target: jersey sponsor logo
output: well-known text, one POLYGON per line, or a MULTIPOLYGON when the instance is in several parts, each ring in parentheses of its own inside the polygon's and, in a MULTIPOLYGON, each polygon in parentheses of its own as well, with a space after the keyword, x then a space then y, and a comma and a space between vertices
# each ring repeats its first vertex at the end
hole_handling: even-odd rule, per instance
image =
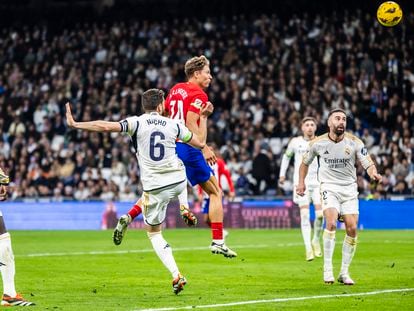
POLYGON ((336 158, 332 159, 324 158, 324 162, 328 165, 329 168, 333 169, 344 168, 349 164, 350 160, 351 159, 347 159, 343 158, 341 159, 336 158))
POLYGON ((361 154, 364 156, 366 156, 368 153, 367 148, 363 147, 361 150, 361 154))
POLYGON ((195 100, 192 104, 191 102, 191 106, 192 106, 198 109, 201 109, 202 105, 202 101, 199 99, 195 99, 195 100))
POLYGON ((328 150, 327 150, 323 153, 325 154, 329 154, 328 150))

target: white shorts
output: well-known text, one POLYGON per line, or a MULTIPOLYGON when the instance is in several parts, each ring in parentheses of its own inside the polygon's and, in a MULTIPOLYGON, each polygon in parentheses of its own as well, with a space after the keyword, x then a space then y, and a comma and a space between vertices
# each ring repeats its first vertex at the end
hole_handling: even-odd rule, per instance
POLYGON ((166 212, 168 204, 171 200, 177 197, 187 186, 187 180, 180 183, 164 187, 163 188, 147 192, 143 192, 141 199, 143 203, 143 216, 145 223, 149 225, 154 226, 158 225, 164 222, 166 216, 166 212))
POLYGON ((306 185, 306 188, 304 196, 300 196, 296 194, 296 185, 294 188, 293 199, 294 203, 298 205, 299 207, 309 205, 312 203, 315 205, 320 205, 321 203, 320 189, 319 185, 306 185))
POLYGON ((357 183, 346 186, 341 185, 325 184, 321 184, 320 188, 322 201, 322 210, 329 208, 335 208, 339 214, 343 215, 354 214, 359 214, 359 203, 358 198, 357 183))

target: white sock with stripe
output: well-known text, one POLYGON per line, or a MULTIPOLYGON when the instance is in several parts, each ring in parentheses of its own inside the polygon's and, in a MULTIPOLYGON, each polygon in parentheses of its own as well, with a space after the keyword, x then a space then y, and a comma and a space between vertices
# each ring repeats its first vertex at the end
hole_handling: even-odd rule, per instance
POLYGON ((346 235, 343 242, 342 253, 342 261, 341 270, 340 274, 347 274, 350 272, 348 270, 351 263, 356 250, 357 238, 349 237, 351 236, 346 235))
POLYGON ((332 270, 332 260, 335 247, 335 236, 336 232, 325 229, 324 232, 323 236, 324 252, 324 270, 332 270))
POLYGON ((156 253, 164 265, 170 272, 175 279, 178 275, 179 271, 172 253, 172 250, 170 246, 163 237, 161 232, 151 232, 153 233, 148 232, 147 234, 149 238, 156 253))
POLYGON ((323 212, 320 210, 316 210, 315 212, 314 229, 313 242, 315 243, 319 243, 322 230, 323 226, 323 212))
POLYGON ((311 231, 310 216, 309 209, 307 208, 302 208, 300 209, 301 223, 301 230, 306 250, 306 252, 308 252, 312 250, 311 243, 311 231))

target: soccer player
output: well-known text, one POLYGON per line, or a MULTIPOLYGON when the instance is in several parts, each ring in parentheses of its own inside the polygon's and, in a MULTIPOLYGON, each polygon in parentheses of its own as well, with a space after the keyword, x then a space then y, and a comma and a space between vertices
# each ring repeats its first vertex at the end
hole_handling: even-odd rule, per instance
MULTIPOLYGON (((66 112, 67 124, 71 127, 76 129, 99 132, 124 132, 130 136, 134 147, 140 168, 142 182, 144 191, 137 205, 143 206, 143 214, 148 236, 156 253, 164 265, 173 276, 173 290, 176 295, 185 288, 186 280, 180 273, 172 253, 171 247, 162 236, 161 227, 165 219, 167 206, 170 200, 176 197, 187 186, 187 181, 184 166, 181 160, 177 157, 175 149, 176 139, 190 144, 195 148, 204 148, 206 138, 206 131, 200 133, 201 139, 192 133, 188 128, 176 121, 162 116, 164 109, 164 92, 157 89, 150 89, 143 93, 142 98, 143 115, 130 117, 118 122, 105 121, 75 122, 72 116, 69 103, 66 106, 66 112)), ((200 125, 206 126, 208 116, 212 110, 211 105, 206 105, 200 112, 200 125)))
POLYGON ((315 118, 309 117, 304 117, 301 123, 301 128, 303 135, 293 138, 288 144, 287 149, 282 158, 279 177, 279 183, 282 184, 286 181, 286 172, 291 158, 294 157, 294 171, 293 182, 295 186, 293 193, 293 201, 300 207, 301 230, 306 252, 306 261, 312 261, 315 257, 321 257, 320 236, 322 231, 323 221, 323 215, 321 205, 319 187, 319 182, 317 178, 317 172, 318 166, 315 160, 309 167, 308 174, 305 181, 307 188, 304 196, 298 196, 295 189, 299 178, 299 168, 302 161, 303 154, 308 150, 309 142, 315 138, 315 134, 317 127, 315 118), (310 214, 309 210, 311 201, 314 205, 315 209, 314 234, 311 242, 311 233, 310 214))
MULTIPOLYGON (((11 244, 11 238, 9 233, 7 232, 1 210, 0 212, 0 268, 3 284, 3 294, 1 302, 1 306, 34 306, 36 303, 26 301, 20 294, 16 293, 14 278, 15 274, 15 264, 13 252, 11 244)), ((9 184, 9 176, 5 174, 3 170, 0 167, 0 201, 6 200, 8 195, 7 188, 9 184)))
MULTIPOLYGON (((199 184, 208 195, 210 199, 210 203, 208 216, 211 223, 212 238, 213 240, 210 246, 212 253, 224 255, 226 257, 236 257, 238 254, 226 246, 224 242, 223 231, 223 212, 221 190, 209 164, 213 164, 217 161, 214 153, 208 146, 204 147, 201 151, 186 144, 178 141, 176 149, 178 156, 183 162, 185 166, 188 180, 194 186, 199 184)), ((207 95, 204 90, 208 88, 212 80, 208 59, 203 55, 198 57, 193 57, 186 62, 184 68, 188 81, 176 84, 170 91, 165 102, 165 108, 171 118, 185 124, 190 130, 198 135, 200 131, 204 130, 200 124, 200 110, 209 103, 207 95)), ((184 211, 187 207, 187 193, 185 192, 179 195, 180 205, 184 205, 184 211)))
MULTIPOLYGON (((235 196, 235 191, 233 182, 231 178, 231 174, 227 167, 225 160, 221 157, 215 145, 211 147, 216 157, 216 163, 210 165, 217 179, 219 188, 222 194, 222 185, 221 181, 223 176, 225 178, 229 187, 229 196, 228 194, 229 199, 233 199, 235 196)), ((200 186, 201 195, 202 201, 202 209, 204 216, 204 220, 209 227, 211 227, 211 222, 209 218, 209 212, 210 200, 208 195, 204 192, 200 186)), ((225 229, 223 232, 225 238, 228 233, 225 229)))
POLYGON ((324 282, 328 284, 334 283, 332 259, 335 246, 335 234, 338 217, 342 216, 345 224, 346 232, 342 248, 342 263, 338 281, 346 285, 353 285, 354 283, 349 274, 349 267, 351 263, 356 249, 357 239, 357 227, 359 211, 356 171, 355 165, 358 160, 372 180, 381 182, 382 176, 378 173, 375 165, 368 154, 363 142, 352 134, 345 132, 347 120, 346 112, 341 109, 335 109, 329 112, 328 122, 329 132, 310 142, 309 150, 303 157, 303 161, 299 170, 299 181, 296 191, 298 195, 304 196, 306 188, 305 181, 309 166, 316 156, 319 165, 318 175, 322 200, 322 207, 326 222, 326 228, 323 235, 324 251, 324 282))

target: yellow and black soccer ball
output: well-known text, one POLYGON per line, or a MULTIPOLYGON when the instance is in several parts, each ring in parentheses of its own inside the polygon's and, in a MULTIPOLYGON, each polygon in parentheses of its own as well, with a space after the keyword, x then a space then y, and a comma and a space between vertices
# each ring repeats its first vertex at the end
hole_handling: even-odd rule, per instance
POLYGON ((391 27, 395 26, 400 23, 401 19, 402 21, 403 13, 401 7, 395 2, 391 1, 387 1, 387 2, 382 3, 379 7, 377 11, 377 18, 380 24, 387 27, 391 27))

